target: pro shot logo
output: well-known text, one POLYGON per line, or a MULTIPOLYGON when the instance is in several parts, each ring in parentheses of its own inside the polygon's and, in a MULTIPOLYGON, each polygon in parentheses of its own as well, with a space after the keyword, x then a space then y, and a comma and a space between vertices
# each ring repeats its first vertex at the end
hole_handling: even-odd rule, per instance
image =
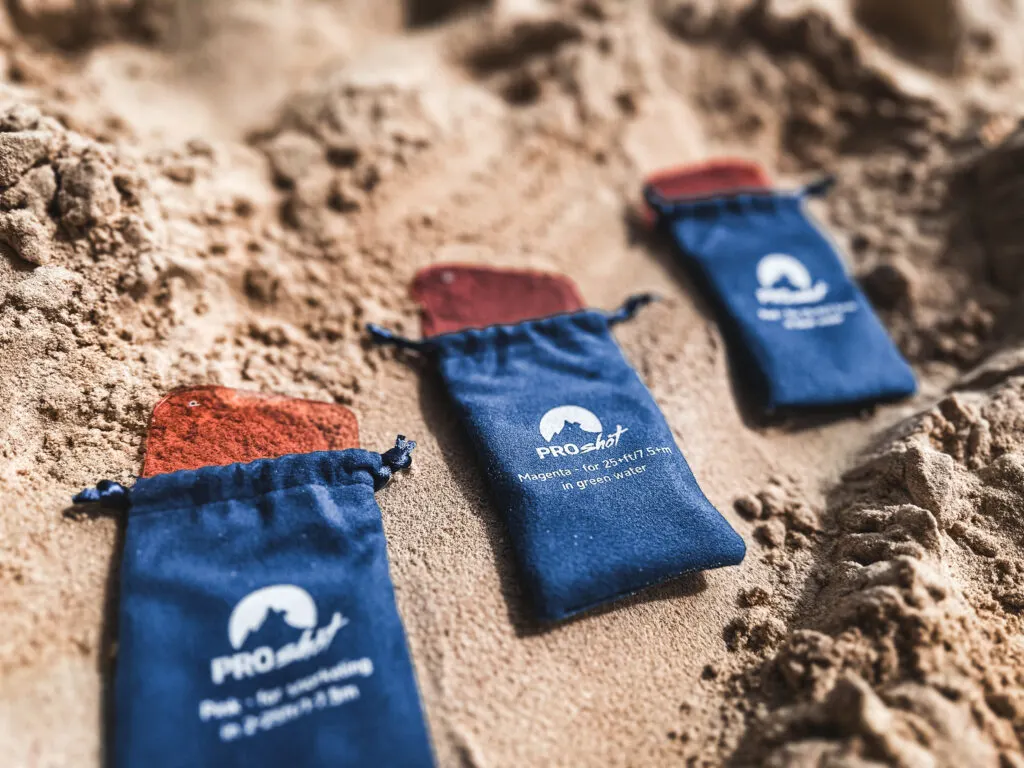
POLYGON ((611 435, 605 436, 603 424, 592 412, 579 406, 566 405, 554 408, 545 413, 540 422, 539 428, 542 437, 549 444, 557 437, 567 441, 563 443, 538 447, 536 451, 539 458, 570 456, 618 446, 621 436, 629 429, 619 424, 611 435))
POLYGON ((826 302, 831 287, 823 280, 814 281, 810 272, 801 261, 790 255, 779 253, 771 253, 761 258, 756 267, 756 277, 760 287, 755 291, 760 306, 757 311, 758 320, 768 323, 779 323, 785 331, 802 331, 841 325, 847 316, 858 311, 858 303, 853 300, 826 302))
POLYGON ((259 589, 247 595, 234 608, 228 620, 228 640, 236 653, 215 658, 211 662, 211 676, 213 683, 219 685, 229 678, 241 680, 282 668, 294 662, 312 658, 327 650, 333 642, 338 631, 349 622, 336 611, 327 623, 319 627, 317 607, 309 593, 295 585, 279 584, 259 589), (268 642, 249 641, 253 635, 268 642), (287 636, 294 636, 293 640, 287 640, 287 636), (246 650, 247 645, 256 647, 246 650))
POLYGON ((813 282, 811 274, 802 262, 791 255, 776 253, 764 256, 759 262, 756 269, 759 287, 755 293, 760 304, 789 305, 798 305, 818 303, 824 299, 828 292, 828 283, 821 281, 813 282))

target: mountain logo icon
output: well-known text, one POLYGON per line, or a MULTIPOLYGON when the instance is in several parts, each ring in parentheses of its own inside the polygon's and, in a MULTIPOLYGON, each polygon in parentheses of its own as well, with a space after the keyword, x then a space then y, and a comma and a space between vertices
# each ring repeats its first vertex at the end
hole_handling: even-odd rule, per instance
POLYGON ((241 649, 250 635, 259 631, 272 611, 279 613, 285 624, 298 630, 314 629, 317 625, 318 614, 316 605, 309 593, 297 586, 288 584, 279 584, 262 588, 250 593, 237 603, 229 618, 228 625, 228 636, 232 647, 236 650, 241 649))
POLYGON ((814 282, 811 274, 805 265, 798 259, 788 254, 774 253, 765 256, 757 263, 756 274, 759 287, 756 293, 758 301, 762 304, 773 304, 792 305, 816 303, 822 301, 828 293, 828 284, 823 281, 814 282))
POLYGON ((573 405, 564 405, 549 410, 542 417, 539 427, 541 435, 549 444, 555 436, 561 434, 567 424, 574 424, 582 431, 601 435, 603 427, 597 416, 587 409, 573 405))

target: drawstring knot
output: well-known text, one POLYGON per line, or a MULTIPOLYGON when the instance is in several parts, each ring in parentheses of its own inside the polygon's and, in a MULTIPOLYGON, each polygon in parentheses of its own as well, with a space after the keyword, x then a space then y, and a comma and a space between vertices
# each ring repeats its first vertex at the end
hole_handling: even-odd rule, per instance
POLYGON ((395 446, 382 454, 383 463, 394 470, 399 470, 408 468, 412 462, 411 452, 416 446, 416 442, 406 439, 404 435, 397 435, 395 446))
POLYGON ((109 480, 100 480, 94 488, 87 488, 72 497, 73 504, 98 503, 105 507, 122 509, 127 507, 129 503, 129 489, 119 483, 109 480))
POLYGON ((412 440, 407 440, 404 435, 398 435, 394 447, 386 451, 381 455, 382 463, 380 471, 375 477, 375 490, 380 490, 390 481, 395 471, 406 469, 412 465, 411 451, 416 447, 416 442, 412 440))
POLYGON ((645 293, 629 297, 618 310, 613 313, 609 314, 607 318, 609 325, 613 325, 619 323, 632 319, 640 309, 653 302, 658 300, 658 297, 650 293, 645 293))

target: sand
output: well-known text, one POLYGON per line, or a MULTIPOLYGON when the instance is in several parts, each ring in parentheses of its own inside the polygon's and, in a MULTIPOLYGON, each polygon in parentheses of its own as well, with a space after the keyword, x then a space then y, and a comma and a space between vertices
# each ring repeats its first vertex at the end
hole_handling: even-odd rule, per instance
POLYGON ((1024 766, 1021 617, 1024 606, 1024 316, 1024 264, 1018 231, 1024 140, 1014 132, 1021 112, 1021 9, 1013 1, 791 0, 355 1, 17 0, 0 11, 0 608, 0 748, 7 766, 95 766, 103 761, 113 667, 119 520, 70 507, 69 494, 103 477, 127 482, 140 471, 147 416, 162 395, 177 385, 219 384, 345 404, 359 415, 362 444, 385 449, 400 431, 419 441, 414 469, 380 495, 395 584, 440 765, 451 766, 597 765, 1024 766), (417 268, 454 261, 565 271, 593 306, 613 308, 630 292, 655 291, 664 299, 615 334, 654 394, 706 493, 749 543, 743 566, 684 578, 551 630, 535 626, 518 585, 507 534, 439 382, 413 360, 366 344, 361 328, 368 320, 419 334, 408 286, 417 268), (759 160, 786 185, 836 171, 837 190, 816 206, 923 385, 913 402, 765 424, 757 415, 707 301, 673 262, 671 246, 639 225, 633 209, 645 173, 725 153, 759 160))

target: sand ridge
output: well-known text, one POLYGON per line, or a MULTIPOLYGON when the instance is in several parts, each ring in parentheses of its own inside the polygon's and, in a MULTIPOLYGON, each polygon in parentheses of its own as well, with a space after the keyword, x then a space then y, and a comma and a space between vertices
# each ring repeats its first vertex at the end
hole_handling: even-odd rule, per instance
POLYGON ((127 482, 138 470, 149 411, 173 387, 218 384, 346 404, 358 413, 363 446, 385 448, 400 431, 419 442, 414 469, 380 495, 395 585, 441 765, 1020 765, 1022 758, 1019 520, 1024 399, 1015 229, 1020 8, 1009 2, 601 0, 371 3, 115 0, 86 4, 21 0, 0 11, 0 576, 0 742, 15 767, 100 764, 116 635, 118 520, 69 507, 69 494, 104 476, 127 482), (440 383, 406 353, 370 347, 361 328, 370 320, 415 337, 419 321, 407 288, 417 268, 451 261, 546 269, 568 273, 590 305, 612 309, 628 294, 650 290, 664 297, 615 334, 660 405, 704 491, 749 543, 743 566, 685 578, 551 630, 536 627, 519 590, 507 535, 440 383), (838 188, 816 207, 923 385, 917 400, 831 417, 764 423, 753 410, 708 303, 673 260, 672 247, 631 215, 644 174, 724 152, 759 160, 785 185, 836 171, 838 188))

